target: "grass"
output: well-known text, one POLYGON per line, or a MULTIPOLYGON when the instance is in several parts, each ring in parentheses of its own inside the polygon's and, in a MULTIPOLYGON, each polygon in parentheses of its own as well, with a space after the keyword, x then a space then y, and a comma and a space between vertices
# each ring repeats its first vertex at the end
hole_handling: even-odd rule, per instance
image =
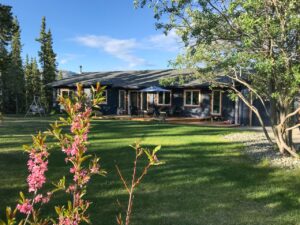
MULTIPOLYGON (((222 136, 227 133, 236 131, 232 129, 136 122, 122 121, 94 121, 90 137, 91 144, 89 151, 101 157, 102 166, 108 171, 107 177, 94 177, 89 187, 88 197, 93 203, 90 211, 92 223, 96 225, 109 225, 116 224, 115 216, 119 211, 116 200, 126 205, 127 197, 117 176, 114 166, 116 162, 124 172, 125 176, 129 179, 133 153, 128 146, 136 140, 140 140, 148 147, 161 144, 163 147, 159 155, 161 159, 167 161, 165 165, 150 170, 144 181, 137 191, 135 197, 132 225, 217 225, 222 224, 285 225, 300 224, 300 170, 289 171, 271 168, 266 164, 256 164, 241 153, 242 145, 224 140, 222 136)), ((20 189, 26 191, 26 155, 21 150, 22 144, 30 144, 30 134, 46 129, 51 118, 41 119, 7 118, 4 123, 0 124, 0 210, 3 216, 5 205, 14 205, 20 189)), ((57 181, 63 174, 68 172, 68 166, 64 161, 64 156, 59 150, 52 150, 50 161, 50 171, 48 175, 50 181, 57 181)), ((52 210, 54 206, 65 200, 63 195, 58 195, 44 211, 48 212, 52 210)))

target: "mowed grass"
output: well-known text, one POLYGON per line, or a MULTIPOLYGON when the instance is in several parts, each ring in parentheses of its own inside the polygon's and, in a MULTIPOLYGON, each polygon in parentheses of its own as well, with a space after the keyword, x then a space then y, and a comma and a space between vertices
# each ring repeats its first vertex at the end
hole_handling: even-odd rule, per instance
MULTIPOLYGON (((99 225, 111 225, 116 224, 115 216, 120 210, 117 200, 126 207, 127 196, 117 175, 115 168, 115 163, 119 165, 126 177, 130 180, 131 173, 133 152, 128 146, 138 139, 147 147, 153 147, 159 144, 163 146, 158 158, 167 162, 159 167, 152 168, 135 194, 132 225, 217 225, 224 224, 283 225, 300 224, 300 170, 289 171, 271 168, 266 165, 257 165, 242 154, 242 145, 224 140, 223 135, 236 130, 227 128, 217 128, 125 121, 98 121, 92 122, 89 151, 101 157, 101 164, 108 172, 107 177, 94 177, 89 185, 87 198, 93 202, 90 211, 92 224, 99 225)), ((2 219, 6 205, 15 205, 20 190, 26 191, 26 179, 27 171, 26 164, 27 156, 21 150, 23 144, 30 144, 30 135, 40 130, 46 130, 51 119, 47 118, 43 119, 37 118, 31 119, 15 118, 11 117, 6 119, 0 126, 0 209, 2 219)), ((53 149, 51 153, 49 165, 51 170, 46 174, 50 182, 58 180, 64 174, 68 173, 69 167, 64 161, 64 155, 57 149, 53 149)), ((64 194, 60 192, 43 212, 47 214, 54 211, 53 207, 66 201, 64 194)), ((50 184, 45 188, 51 188, 50 184)))

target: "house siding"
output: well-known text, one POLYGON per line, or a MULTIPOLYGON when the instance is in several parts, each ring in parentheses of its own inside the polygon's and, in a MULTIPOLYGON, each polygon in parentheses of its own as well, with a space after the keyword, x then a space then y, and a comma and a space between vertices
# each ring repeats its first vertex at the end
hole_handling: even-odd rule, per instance
POLYGON ((106 88, 107 92, 107 103, 105 104, 101 104, 100 107, 100 112, 104 114, 102 115, 108 115, 117 114, 118 102, 118 88, 114 88, 108 87, 106 88))
MULTIPOLYGON (((156 106, 159 111, 163 111, 167 112, 169 116, 182 116, 203 119, 211 117, 211 103, 212 91, 208 88, 194 88, 190 89, 186 88, 166 88, 171 91, 171 105, 157 105, 157 96, 155 96, 155 100, 156 106), (199 106, 184 106, 184 92, 188 90, 193 90, 200 91, 200 102, 199 106)), ((119 91, 124 89, 126 97, 125 105, 126 105, 125 113, 128 113, 128 93, 132 91, 139 91, 135 89, 128 89, 106 86, 107 96, 107 100, 105 104, 101 104, 99 111, 104 115, 114 115, 118 113, 119 101, 119 91)), ((224 120, 234 121, 235 111, 235 104, 228 96, 226 91, 222 91, 222 96, 221 119, 224 120)), ((240 108, 243 112, 240 114, 243 118, 240 120, 244 123, 248 122, 247 113, 247 108, 241 104, 240 108)), ((139 107, 141 103, 141 99, 139 95, 138 100, 139 107)), ((84 90, 88 93, 89 93, 89 90, 84 90)), ((57 92, 60 93, 60 91, 57 92)))

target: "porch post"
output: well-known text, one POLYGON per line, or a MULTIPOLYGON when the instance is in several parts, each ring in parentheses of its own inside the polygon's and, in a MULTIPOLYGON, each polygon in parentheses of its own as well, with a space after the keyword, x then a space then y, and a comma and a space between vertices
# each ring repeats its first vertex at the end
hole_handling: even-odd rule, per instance
POLYGON ((239 124, 239 99, 240 98, 236 97, 235 102, 235 124, 239 124))

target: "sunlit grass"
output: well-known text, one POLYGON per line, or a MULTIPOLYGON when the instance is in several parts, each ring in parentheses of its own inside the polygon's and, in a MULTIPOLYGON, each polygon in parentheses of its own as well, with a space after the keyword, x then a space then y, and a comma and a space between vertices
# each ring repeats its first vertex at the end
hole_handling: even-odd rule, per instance
MULTIPOLYGON (((91 131, 89 151, 100 156, 102 165, 108 172, 107 177, 97 177, 90 183, 88 198, 93 202, 90 213, 93 224, 102 225, 109 225, 116 224, 115 215, 120 211, 116 203, 117 199, 125 206, 127 197, 118 178, 114 165, 118 164, 123 171, 126 177, 130 178, 133 153, 128 146, 137 140, 142 141, 145 146, 152 147, 159 144, 163 146, 159 156, 167 164, 150 170, 143 183, 139 188, 135 196, 133 219, 133 225, 196 225, 225 224, 282 225, 299 224, 300 218, 300 170, 288 171, 270 168, 268 163, 264 162, 256 164, 241 153, 242 145, 224 140, 222 135, 236 131, 232 129, 164 124, 145 122, 117 121, 98 121, 93 122, 91 131)), ((28 119, 14 117, 6 119, 0 126, 0 210, 2 214, 6 205, 14 205, 20 189, 26 191, 26 155, 21 150, 23 144, 30 144, 30 135, 40 130, 46 130, 52 118, 42 118, 28 119)), ((51 151, 49 166, 51 171, 47 175, 50 181, 55 181, 68 172, 68 166, 64 161, 64 155, 57 149, 51 151)), ((46 212, 53 211, 53 206, 65 202, 65 197, 61 194, 53 199, 53 203, 46 208, 46 212)))

